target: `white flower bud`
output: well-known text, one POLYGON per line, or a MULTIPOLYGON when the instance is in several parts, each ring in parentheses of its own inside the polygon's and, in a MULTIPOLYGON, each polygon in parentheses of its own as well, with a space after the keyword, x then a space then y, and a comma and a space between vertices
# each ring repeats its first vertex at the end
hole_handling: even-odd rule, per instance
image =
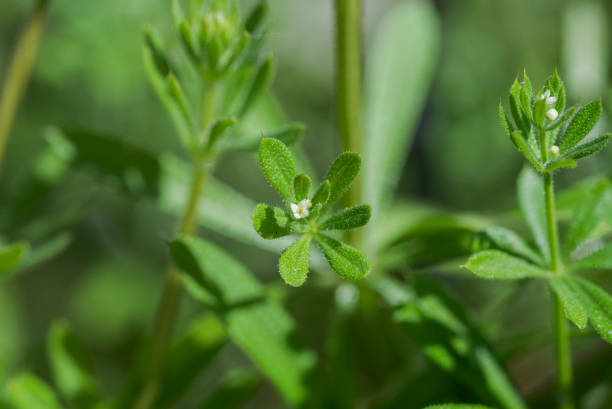
POLYGON ((550 90, 546 89, 542 94, 541 93, 540 100, 545 100, 545 103, 548 105, 554 104, 557 100, 557 97, 553 96, 551 96, 550 90))
POLYGON ((558 146, 557 145, 553 145, 550 149, 550 152, 552 156, 556 158, 557 157, 559 156, 560 150, 558 146))
POLYGON ((559 114, 557 110, 553 108, 550 108, 546 113, 547 118, 553 121, 559 116, 559 114))
POLYGON ((296 204, 294 203, 289 204, 293 214, 293 215, 296 219, 300 219, 305 218, 309 216, 309 210, 308 210, 312 205, 311 201, 308 199, 303 199, 303 200, 296 204))

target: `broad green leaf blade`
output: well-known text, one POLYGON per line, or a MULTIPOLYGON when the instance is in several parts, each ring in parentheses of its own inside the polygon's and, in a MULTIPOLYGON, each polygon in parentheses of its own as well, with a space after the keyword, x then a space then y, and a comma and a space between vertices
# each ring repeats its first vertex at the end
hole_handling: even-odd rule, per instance
POLYGON ((163 372, 163 384, 154 406, 157 409, 173 407, 178 401, 185 394, 198 378, 211 364, 218 353, 225 344, 227 339, 227 334, 222 322, 212 314, 205 314, 193 321, 183 335, 170 348, 163 372))
POLYGON ((587 312, 589 320, 596 331, 607 343, 612 343, 612 297, 601 288, 587 280, 578 276, 573 275, 569 276, 573 285, 573 290, 576 291, 587 312))
POLYGON ((364 277, 370 270, 370 264, 366 256, 356 249, 348 245, 323 234, 317 234, 315 238, 322 250, 326 258, 333 270, 343 277, 350 279, 359 279, 364 277))
POLYGON ((546 278, 550 276, 549 272, 523 260, 498 250, 488 250, 477 253, 470 257, 465 266, 470 271, 479 277, 489 279, 499 279, 504 280, 508 279, 539 278, 546 278))
POLYGON ((258 204, 255 209, 253 216, 253 226, 255 230, 262 238, 271 239, 282 237, 291 233, 290 216, 282 209, 274 207, 274 208, 264 204, 258 204))
POLYGON ((296 175, 296 168, 290 152, 286 145, 275 139, 267 138, 263 138, 260 145, 259 154, 259 163, 268 181, 277 191, 286 202, 295 202, 295 197, 293 190, 293 180, 296 175))
POLYGON ((220 248, 199 238, 185 236, 171 243, 171 253, 175 262, 183 272, 183 276, 187 289, 195 298, 214 305, 225 320, 230 339, 239 347, 272 382, 287 402, 294 407, 303 403, 307 395, 306 378, 314 363, 314 357, 312 352, 296 347, 295 326, 293 319, 278 302, 267 299, 264 286, 241 264, 220 248))
POLYGON ((325 180, 329 181, 330 185, 330 191, 327 203, 328 206, 337 201, 349 188, 359 172, 361 165, 361 159, 358 154, 351 152, 344 152, 333 162, 327 173, 325 180))
POLYGON ((368 63, 365 69, 364 86, 364 154, 363 199, 371 205, 375 215, 382 214, 389 203, 400 174, 401 168, 406 157, 435 74, 435 69, 440 53, 441 34, 439 18, 432 2, 425 0, 408 1, 402 2, 390 10, 381 23, 368 49, 368 63))
POLYGON ((47 343, 47 350, 55 384, 63 396, 77 408, 90 408, 99 400, 98 389, 92 372, 93 368, 90 356, 77 336, 70 329, 66 321, 62 321, 54 323, 49 333, 47 343))
POLYGON ((612 269, 612 243, 610 243, 571 264, 570 267, 572 271, 578 271, 592 269, 612 269))
POLYGON ((258 391, 261 384, 261 379, 254 371, 246 369, 234 369, 221 379, 220 383, 216 386, 212 393, 197 409, 241 409, 252 396, 258 391))
POLYGON ((579 143, 593 128, 599 119, 602 109, 601 100, 597 100, 588 104, 579 110, 572 119, 565 132, 560 138, 559 145, 562 155, 565 155, 568 151, 579 143))
POLYGON ((575 160, 592 155, 602 150, 608 143, 612 138, 612 134, 606 134, 584 143, 579 144, 572 149, 563 155, 570 158, 575 160))
POLYGON ((361 227, 367 224, 371 216, 371 209, 369 205, 357 205, 338 212, 333 215, 320 225, 320 229, 325 230, 348 230, 361 227))
POLYGON ((298 202, 309 197, 309 193, 311 184, 311 180, 307 175, 302 173, 298 175, 294 178, 293 185, 296 198, 296 202, 298 202))
POLYGON ((524 217, 531 231, 535 241, 541 253, 544 257, 545 261, 550 261, 550 252, 547 235, 544 196, 544 188, 542 179, 536 172, 528 168, 524 168, 518 178, 518 200, 524 217))
POLYGON ((564 245, 564 252, 567 258, 582 243, 589 238, 590 233, 592 232, 600 221, 605 211, 604 195, 609 187, 608 180, 603 180, 590 191, 586 195, 576 211, 572 216, 566 239, 564 245))
POLYGON ((562 304, 567 318, 575 324, 578 328, 583 329, 586 327, 588 321, 588 317, 586 309, 580 299, 581 298, 580 294, 576 292, 570 278, 566 276, 557 276, 549 279, 548 281, 552 289, 562 304))
POLYGON ((447 403, 449 404, 430 405, 423 409, 494 409, 490 407, 477 404, 461 404, 447 403))
POLYGON ((295 287, 299 287, 306 281, 308 274, 309 265, 308 265, 312 235, 308 234, 303 234, 301 238, 290 246, 281 254, 279 262, 279 268, 280 274, 284 281, 288 284, 295 287))
POLYGON ((0 249, 0 276, 4 275, 16 267, 19 262, 27 251, 29 247, 27 243, 21 242, 22 243, 17 243, 5 248, 0 249))
POLYGON ((267 89, 275 75, 275 62, 274 57, 270 56, 258 67, 254 78, 245 100, 239 112, 239 116, 243 116, 250 108, 258 97, 267 89))
POLYGON ((542 266, 544 263, 541 256, 536 252, 517 234, 513 231, 503 227, 495 226, 493 227, 489 227, 484 230, 483 235, 490 240, 498 248, 504 251, 527 259, 542 266))
POLYGON ((11 379, 6 387, 7 393, 7 401, 11 404, 14 409, 60 409, 61 407, 53 391, 41 380, 32 374, 24 373, 11 379))

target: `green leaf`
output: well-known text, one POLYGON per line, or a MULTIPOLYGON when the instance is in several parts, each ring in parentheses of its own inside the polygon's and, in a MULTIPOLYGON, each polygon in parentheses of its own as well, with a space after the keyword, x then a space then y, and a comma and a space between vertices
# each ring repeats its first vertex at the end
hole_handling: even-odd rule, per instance
POLYGON ((192 124, 191 115, 187 101, 183 90, 178 80, 174 74, 171 71, 168 75, 168 82, 170 93, 172 97, 184 118, 185 122, 188 126, 192 124))
POLYGON ((506 134, 506 135, 512 142, 516 147, 516 143, 512 135, 515 131, 514 128, 511 123, 505 112, 501 102, 500 100, 499 107, 499 116, 500 122, 506 134))
POLYGON ((584 196, 582 201, 577 209, 572 216, 564 245, 564 252, 567 258, 582 243, 588 239, 590 234, 595 228, 600 221, 606 209, 605 208, 604 196, 610 184, 605 180, 602 181, 596 185, 584 196))
POLYGON ((240 108, 238 116, 244 116, 248 110, 262 93, 270 85, 275 74, 275 61, 273 56, 269 56, 258 68, 250 88, 241 108, 240 108))
POLYGON ((7 399, 14 409, 60 409, 61 407, 53 391, 41 380, 32 374, 24 373, 11 379, 7 386, 7 399))
POLYGON ((213 122, 210 129, 208 139, 208 144, 207 149, 210 150, 218 141, 220 137, 224 135, 227 130, 233 126, 237 121, 233 118, 224 118, 222 119, 218 119, 213 122))
POLYGON ((556 276, 549 279, 548 281, 552 289, 562 304, 564 308, 567 318, 575 324, 578 328, 583 329, 586 327, 588 320, 587 312, 580 299, 580 294, 576 292, 571 279, 566 276, 556 276))
POLYGON ((313 208, 318 204, 325 205, 328 201, 330 193, 331 185, 329 181, 325 179, 321 184, 313 196, 311 201, 313 208))
POLYGON ((525 116, 521 108, 520 96, 521 86, 516 78, 511 86, 509 99, 511 110, 512 115, 514 119, 516 125, 523 134, 527 135, 529 134, 530 124, 528 120, 525 116))
POLYGON ((310 246, 312 238, 312 234, 303 234, 301 238, 282 252, 279 262, 279 268, 280 274, 284 281, 288 284, 295 287, 299 287, 306 281, 309 268, 309 263, 310 246))
POLYGON ((263 138, 260 145, 259 154, 259 163, 268 181, 277 191, 286 202, 295 202, 295 197, 293 190, 293 180, 296 175, 296 168, 290 152, 286 145, 275 139, 267 138, 263 138))
POLYGON ((489 407, 477 404, 460 404, 448 403, 447 404, 431 405, 423 409, 493 409, 489 407))
POLYGON ((602 150, 612 138, 612 134, 605 134, 605 135, 595 138, 587 142, 578 145, 564 154, 564 157, 568 157, 576 160, 585 157, 592 155, 602 150))
POLYGON ((487 250, 475 254, 470 257, 465 266, 470 271, 481 278, 492 279, 510 280, 528 278, 546 278, 550 276, 549 272, 540 268, 521 259, 497 250, 487 250))
POLYGON ((29 248, 28 244, 24 242, 20 242, 12 245, 6 248, 0 249, 0 276, 7 273, 16 267, 19 262, 29 248))
POLYGON ((258 204, 255 209, 253 216, 253 224, 254 228, 260 236, 266 239, 272 239, 285 236, 291 233, 291 219, 284 210, 276 207, 273 208, 264 204, 258 204))
POLYGON ((546 100, 540 99, 542 100, 537 100, 534 106, 534 120, 536 124, 541 128, 544 122, 546 110, 546 100))
POLYGON ((548 242, 544 197, 544 188, 542 179, 537 173, 528 168, 524 168, 518 179, 518 199, 523 215, 539 249, 547 263, 550 259, 550 252, 548 242))
POLYGON ((361 159, 358 154, 350 152, 344 152, 333 162, 326 176, 325 180, 329 181, 330 185, 329 196, 327 203, 328 206, 337 201, 349 188, 359 172, 361 165, 361 159))
POLYGON ((593 128, 599 119, 602 109, 601 100, 596 100, 581 108, 572 119, 565 132, 560 138, 560 143, 556 143, 558 144, 563 155, 580 142, 593 128))
POLYGON ((476 360, 478 364, 486 383, 487 387, 501 403, 503 407, 510 408, 525 408, 525 405, 522 401, 520 396, 514 388, 503 368, 490 351, 490 350, 482 346, 475 349, 476 360))
POLYGON ((371 209, 369 205, 357 205, 338 212, 330 217, 319 226, 323 230, 348 230, 357 228, 367 224, 371 216, 371 209))
POLYGON ((212 363, 227 340, 227 334, 222 322, 212 314, 207 313, 190 323, 186 331, 170 348, 163 372, 163 380, 161 389, 155 403, 154 408, 161 409, 173 407, 178 401, 194 384, 198 378, 212 363))
POLYGON ((551 171, 563 168, 575 168, 578 164, 572 159, 557 158, 550 161, 545 164, 544 169, 546 171, 551 171))
POLYGON ((198 406, 198 409, 240 409, 254 396, 259 389, 261 384, 261 380, 257 373, 252 370, 239 368, 241 369, 233 369, 223 377, 212 393, 202 404, 198 406))
POLYGON ((496 226, 487 228, 482 232, 488 239, 492 241, 495 246, 501 250, 527 259, 537 264, 541 265, 545 264, 541 256, 536 252, 517 234, 513 231, 502 227, 496 226))
POLYGON ((570 265, 571 270, 576 271, 591 269, 612 269, 612 243, 610 243, 595 251, 576 261, 570 265))
POLYGON ((315 238, 326 258, 333 270, 344 278, 353 279, 359 279, 364 277, 370 270, 370 264, 366 256, 356 249, 348 245, 323 234, 317 234, 315 238))
POLYGON ((305 174, 299 174, 294 178, 293 183, 294 190, 295 194, 296 202, 298 202, 309 197, 309 192, 311 184, 310 178, 305 174))
POLYGON ((250 12, 244 23, 245 28, 249 33, 253 33, 261 29, 269 11, 269 8, 266 0, 261 0, 250 12))
POLYGON ((62 394, 74 407, 83 408, 91 408, 98 400, 98 388, 92 372, 92 365, 91 358, 80 340, 70 329, 66 321, 61 321, 53 324, 48 335, 47 346, 48 354, 55 384, 62 394))
POLYGON ((363 194, 375 212, 382 212, 389 203, 406 157, 434 78, 440 54, 441 30, 437 11, 431 2, 426 0, 418 0, 406 2, 399 2, 395 7, 391 8, 380 23, 367 52, 368 57, 364 75, 364 157, 363 194))
POLYGON ((521 131, 515 131, 512 135, 512 140, 514 144, 528 161, 538 170, 540 171, 542 170, 542 166, 537 156, 529 144, 525 140, 522 135, 521 131))
POLYGON ((545 130, 548 131, 557 129, 560 125, 564 124, 567 120, 573 116, 576 109, 576 107, 572 107, 567 110, 563 112, 559 111, 560 112, 562 112, 556 120, 551 122, 547 125, 545 126, 545 130))
POLYGON ((287 402, 292 406, 301 406, 307 395, 306 378, 314 363, 314 356, 310 351, 297 347, 294 321, 279 303, 267 299, 265 287, 240 263, 222 249, 206 241, 196 237, 184 236, 170 244, 171 253, 174 261, 181 270, 187 290, 197 299, 213 306, 224 319, 230 339, 239 347, 272 382, 287 402))
POLYGON ((585 279, 578 276, 572 275, 570 278, 574 285, 573 287, 574 291, 578 291, 580 301, 584 306, 587 312, 589 320, 596 331, 607 343, 612 343, 612 297, 599 287, 585 279))
POLYGON ((145 27, 144 34, 145 46, 150 50, 154 65, 160 76, 164 77, 168 75, 170 71, 166 54, 161 44, 159 37, 155 31, 150 27, 145 27))

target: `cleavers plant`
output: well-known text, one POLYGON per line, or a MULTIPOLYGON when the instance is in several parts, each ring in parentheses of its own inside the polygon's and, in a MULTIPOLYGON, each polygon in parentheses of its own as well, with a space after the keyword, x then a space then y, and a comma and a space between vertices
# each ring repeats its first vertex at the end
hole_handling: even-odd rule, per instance
POLYGON ((565 87, 556 70, 539 91, 534 92, 528 76, 524 74, 522 82, 515 81, 510 90, 510 109, 514 123, 508 118, 500 102, 499 112, 502 125, 508 137, 536 170, 525 168, 518 179, 518 197, 520 206, 536 245, 535 249, 516 233, 503 227, 487 228, 475 243, 480 250, 469 258, 465 267, 480 278, 510 280, 530 278, 545 280, 554 294, 557 372, 560 408, 573 408, 570 338, 566 317, 580 329, 584 329, 589 320, 597 333, 606 341, 612 343, 612 298, 603 289, 578 275, 586 270, 612 267, 612 243, 604 243, 597 231, 605 205, 607 184, 605 180, 593 186, 573 216, 561 245, 558 232, 553 183, 554 174, 558 169, 575 167, 577 160, 600 151, 611 138, 610 134, 594 137, 587 136, 596 125, 602 111, 601 100, 596 100, 580 108, 566 108, 565 87))
POLYGON ((285 203, 287 210, 262 204, 256 206, 253 217, 253 226, 260 236, 266 239, 273 239, 292 234, 299 234, 300 238, 281 253, 279 264, 280 275, 288 285, 299 286, 304 283, 308 275, 310 247, 313 238, 320 247, 333 270, 343 277, 354 279, 362 278, 370 271, 370 265, 366 257, 358 250, 324 233, 324 231, 349 230, 364 226, 369 221, 371 214, 370 206, 363 204, 350 207, 328 216, 331 206, 347 192, 360 169, 361 161, 359 155, 351 152, 344 152, 333 162, 324 180, 314 193, 310 196, 311 180, 306 174, 296 174, 296 168, 289 149, 279 140, 264 137, 261 142, 259 152, 260 165, 267 179, 280 195, 285 203))

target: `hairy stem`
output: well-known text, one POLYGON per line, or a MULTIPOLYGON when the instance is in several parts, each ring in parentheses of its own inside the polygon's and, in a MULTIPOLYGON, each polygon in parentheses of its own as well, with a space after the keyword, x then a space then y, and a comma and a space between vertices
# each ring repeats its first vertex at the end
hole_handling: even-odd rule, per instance
POLYGON ((24 29, 19 38, 10 64, 8 68, 7 73, 0 98, 0 165, 1 165, 7 143, 8 136, 17 110, 30 76, 37 52, 48 8, 48 0, 39 0, 36 5, 24 29))
MULTIPOLYGON (((344 150, 361 153, 362 137, 361 111, 362 107, 361 99, 362 89, 362 48, 361 25, 361 0, 336 0, 336 91, 338 124, 344 150)), ((350 206, 360 204, 362 192, 361 178, 358 176, 345 198, 345 205, 350 206)), ((347 241, 357 247, 361 241, 361 229, 356 229, 347 232, 347 241)))
MULTIPOLYGON (((163 296, 158 311, 152 342, 150 364, 146 383, 139 398, 134 407, 136 409, 149 409, 153 404, 159 392, 162 380, 162 373, 168 348, 171 340, 175 321, 178 314, 182 288, 179 272, 175 265, 171 263, 168 272, 163 296)), ((193 234, 197 227, 197 209, 201 198, 204 185, 211 168, 207 162, 198 156, 194 161, 192 179, 188 200, 178 230, 178 234, 193 234)), ((201 125, 202 131, 215 119, 216 108, 216 87, 213 82, 205 97, 201 125)))
MULTIPOLYGON (((560 404, 560 409, 573 409, 573 381, 571 359, 571 350, 569 330, 563 307, 558 297, 554 294, 554 314, 556 349, 557 376, 560 404)), ((552 172, 545 172, 544 177, 545 201, 547 224, 547 232, 548 236, 552 271, 556 274, 560 274, 562 270, 559 247, 559 244, 555 211, 553 177, 552 172)))

